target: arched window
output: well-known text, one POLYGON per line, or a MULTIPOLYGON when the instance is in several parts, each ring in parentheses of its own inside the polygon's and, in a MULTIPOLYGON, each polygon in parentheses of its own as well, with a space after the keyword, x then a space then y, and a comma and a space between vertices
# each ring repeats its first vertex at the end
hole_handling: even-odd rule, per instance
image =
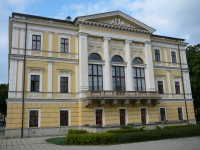
POLYGON ((91 53, 93 54, 90 54, 88 59, 91 60, 102 60, 99 54, 95 53, 91 53))
POLYGON ((133 61, 133 63, 139 64, 143 64, 143 62, 141 58, 136 57, 133 61))
POLYGON ((112 61, 117 62, 124 62, 122 58, 120 56, 116 55, 117 56, 113 56, 112 61))

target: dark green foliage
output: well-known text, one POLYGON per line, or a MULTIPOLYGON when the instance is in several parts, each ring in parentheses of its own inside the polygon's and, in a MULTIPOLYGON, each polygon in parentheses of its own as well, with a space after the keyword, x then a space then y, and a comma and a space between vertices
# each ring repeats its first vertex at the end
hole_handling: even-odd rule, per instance
POLYGON ((146 127, 142 127, 140 128, 128 129, 124 129, 112 130, 108 130, 107 133, 126 133, 135 132, 139 132, 144 131, 142 130, 146 127))
POLYGON ((175 130, 149 130, 142 132, 127 133, 115 134, 116 136, 116 143, 129 143, 136 142, 149 141, 165 139, 175 138, 179 138, 195 136, 199 136, 200 134, 200 127, 196 127, 198 126, 194 127, 182 128, 178 128, 175 130))
POLYGON ((110 144, 115 143, 116 140, 115 135, 116 134, 106 133, 90 133, 86 134, 79 134, 79 135, 77 134, 67 135, 66 138, 67 143, 71 145, 89 145, 106 144, 110 144))
POLYGON ((171 130, 175 129, 184 128, 193 127, 197 125, 195 124, 187 124, 189 125, 185 125, 171 126, 166 126, 162 128, 166 130, 171 130))
POLYGON ((200 121, 200 91, 199 93, 200 85, 200 44, 198 44, 193 46, 189 45, 186 49, 187 61, 189 70, 191 86, 192 92, 192 96, 194 100, 194 107, 196 111, 195 116, 198 121, 200 121))
POLYGON ((58 138, 53 138, 47 139, 44 141, 58 145, 66 145, 67 144, 66 139, 65 137, 56 137, 58 138))
POLYGON ((8 97, 8 84, 0 84, 0 113, 4 114, 5 115, 6 115, 7 109, 6 100, 8 97))
POLYGON ((133 129, 135 127, 133 126, 122 126, 121 129, 133 129))
POLYGON ((161 130, 162 128, 158 126, 156 126, 157 131, 158 130, 161 130))
POLYGON ((87 130, 77 130, 69 129, 68 131, 68 135, 73 134, 83 134, 87 133, 87 130))

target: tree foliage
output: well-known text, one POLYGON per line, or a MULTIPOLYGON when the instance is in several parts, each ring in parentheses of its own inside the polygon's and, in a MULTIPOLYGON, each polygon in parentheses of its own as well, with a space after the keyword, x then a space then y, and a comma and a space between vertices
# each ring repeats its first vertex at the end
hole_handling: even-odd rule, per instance
POLYGON ((5 115, 6 115, 7 109, 6 100, 8 97, 8 84, 0 84, 0 112, 5 115))
POLYGON ((192 95, 194 100, 194 105, 196 113, 196 119, 200 121, 200 44, 199 44, 192 46, 190 45, 186 48, 187 60, 190 73, 190 79, 192 91, 192 95))

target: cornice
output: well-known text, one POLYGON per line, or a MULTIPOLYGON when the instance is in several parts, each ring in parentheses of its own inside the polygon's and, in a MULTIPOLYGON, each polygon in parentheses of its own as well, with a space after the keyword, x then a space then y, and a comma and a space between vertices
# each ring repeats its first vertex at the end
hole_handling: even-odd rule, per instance
POLYGON ((152 43, 153 42, 159 42, 163 43, 174 44, 178 45, 179 44, 180 45, 187 46, 188 44, 189 43, 181 42, 176 41, 178 42, 166 40, 162 39, 158 39, 150 37, 152 43))

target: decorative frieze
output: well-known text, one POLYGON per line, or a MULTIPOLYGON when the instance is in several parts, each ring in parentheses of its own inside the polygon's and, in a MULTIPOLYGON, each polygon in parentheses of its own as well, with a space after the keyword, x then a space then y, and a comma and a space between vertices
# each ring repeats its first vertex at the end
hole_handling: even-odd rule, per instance
POLYGON ((111 18, 113 19, 98 21, 100 22, 110 24, 121 26, 130 27, 136 28, 135 27, 127 23, 123 20, 119 18, 111 18))

